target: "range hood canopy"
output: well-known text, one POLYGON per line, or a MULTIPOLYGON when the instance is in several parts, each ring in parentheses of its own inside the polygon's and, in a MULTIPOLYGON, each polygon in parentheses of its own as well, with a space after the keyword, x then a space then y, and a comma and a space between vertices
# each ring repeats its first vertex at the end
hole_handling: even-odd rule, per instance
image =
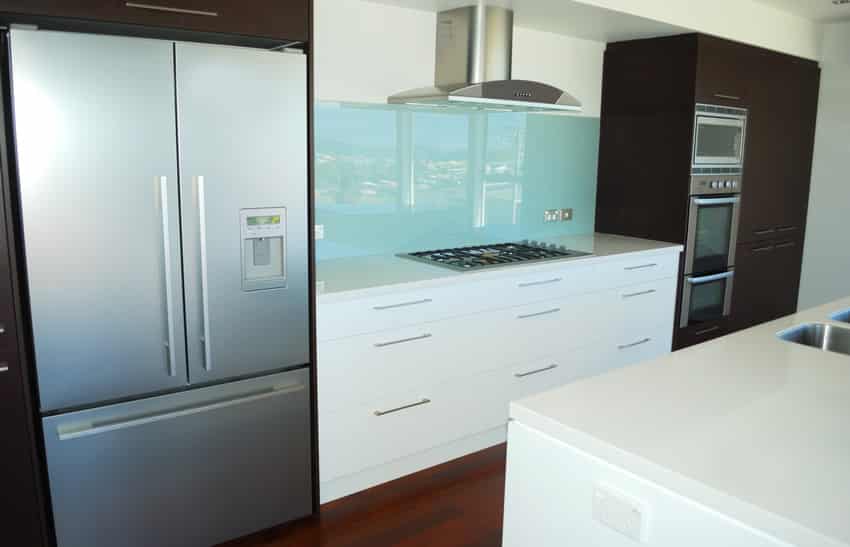
POLYGON ((513 23, 513 11, 498 6, 486 6, 480 4, 438 12, 437 18, 435 84, 431 87, 417 88, 388 97, 388 103, 427 106, 462 106, 501 110, 532 112, 581 112, 581 103, 573 96, 553 86, 537 82, 511 79, 513 23))

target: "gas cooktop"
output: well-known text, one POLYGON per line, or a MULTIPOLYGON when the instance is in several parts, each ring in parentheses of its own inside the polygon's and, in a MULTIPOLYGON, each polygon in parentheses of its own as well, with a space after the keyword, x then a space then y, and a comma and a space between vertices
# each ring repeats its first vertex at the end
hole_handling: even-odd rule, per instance
POLYGON ((458 271, 469 271, 518 263, 561 259, 587 256, 591 253, 572 250, 562 246, 533 241, 525 240, 519 243, 503 243, 487 245, 464 247, 399 254, 398 256, 458 271))

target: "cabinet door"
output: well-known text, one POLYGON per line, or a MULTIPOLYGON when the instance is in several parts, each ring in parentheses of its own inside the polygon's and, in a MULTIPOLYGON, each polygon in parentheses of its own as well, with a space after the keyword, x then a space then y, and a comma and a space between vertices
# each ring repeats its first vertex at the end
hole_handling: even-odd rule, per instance
POLYGON ((697 67, 696 96, 697 102, 740 107, 747 107, 751 99, 751 92, 754 85, 750 60, 752 48, 744 45, 708 36, 699 36, 697 67))
POLYGON ((763 239, 800 237, 804 229, 807 211, 819 85, 819 69, 814 63, 770 52, 759 52, 759 61, 752 69, 759 82, 753 89, 748 121, 748 133, 742 195, 742 208, 738 242, 751 242, 763 239))
POLYGON ((732 315, 736 329, 746 328, 796 312, 802 260, 802 240, 788 240, 756 242, 739 246, 736 268, 736 280, 733 293, 732 315))
POLYGON ((203 32, 216 32, 290 40, 307 41, 309 34, 309 0, 137 0, 78 0, 71 2, 64 0, 7 0, 0 3, 0 11, 27 14, 66 17, 179 29, 203 32))
POLYGON ((7 349, 0 349, 0 437, 3 441, 3 447, 0 451, 0 482, 3 486, 3 492, 0 496, 0 544, 33 547, 43 545, 39 518, 40 510, 39 500, 37 495, 33 451, 34 445, 29 427, 30 418, 24 398, 25 394, 17 352, 7 349))

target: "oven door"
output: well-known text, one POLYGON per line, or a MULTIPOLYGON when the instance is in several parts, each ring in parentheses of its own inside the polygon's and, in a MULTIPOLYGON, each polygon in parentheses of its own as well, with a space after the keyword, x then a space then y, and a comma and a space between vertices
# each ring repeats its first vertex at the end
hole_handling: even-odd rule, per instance
POLYGON ((693 166, 719 165, 724 166, 736 165, 742 167, 744 155, 745 130, 746 120, 742 117, 726 117, 699 115, 696 118, 695 128, 693 160, 693 166))
POLYGON ((713 321, 726 317, 730 314, 734 275, 734 271, 731 270, 723 273, 699 277, 687 276, 683 286, 682 307, 679 327, 683 328, 713 321))
POLYGON ((691 197, 687 247, 685 262, 685 274, 692 274, 724 271, 734 266, 740 210, 740 196, 716 197, 697 197, 691 197))

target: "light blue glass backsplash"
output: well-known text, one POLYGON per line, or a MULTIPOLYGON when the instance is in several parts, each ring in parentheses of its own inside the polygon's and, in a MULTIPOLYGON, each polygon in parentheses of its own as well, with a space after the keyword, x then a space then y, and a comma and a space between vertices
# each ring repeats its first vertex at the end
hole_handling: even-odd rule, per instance
POLYGON ((317 260, 392 253, 590 233, 594 226, 599 118, 505 112, 445 111, 383 105, 347 105, 320 103, 315 106, 316 172, 316 224, 324 226, 324 239, 317 241, 317 260), (574 221, 543 224, 544 209, 573 208, 574 221))

